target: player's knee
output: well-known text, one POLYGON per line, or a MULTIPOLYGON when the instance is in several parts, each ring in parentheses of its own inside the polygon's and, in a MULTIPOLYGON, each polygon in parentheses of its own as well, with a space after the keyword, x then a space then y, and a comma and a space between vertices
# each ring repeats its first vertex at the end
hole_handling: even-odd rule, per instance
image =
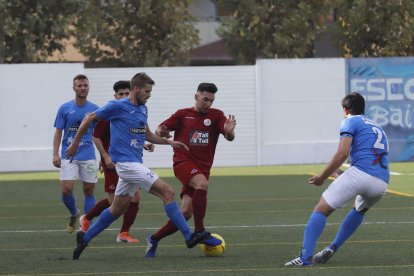
POLYGON ((87 196, 93 196, 94 194, 94 186, 92 187, 85 187, 84 190, 84 194, 87 196))
POLYGON ((171 202, 169 201, 174 201, 175 197, 175 193, 174 189, 170 187, 169 189, 164 191, 164 197, 166 201, 171 202))
POLYGON ((202 180, 204 181, 198 181, 193 183, 192 187, 194 187, 194 189, 199 189, 206 190, 207 192, 208 188, 208 181, 206 180, 202 180))

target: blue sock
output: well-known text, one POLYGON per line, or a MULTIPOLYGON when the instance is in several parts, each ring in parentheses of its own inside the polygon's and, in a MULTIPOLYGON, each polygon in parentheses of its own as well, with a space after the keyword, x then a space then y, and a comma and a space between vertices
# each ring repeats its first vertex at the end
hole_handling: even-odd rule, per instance
POLYGON ((191 237, 192 232, 189 226, 187 221, 185 219, 182 212, 179 208, 176 202, 175 201, 173 202, 165 205, 164 208, 167 215, 173 222, 177 227, 182 234, 184 236, 185 240, 189 240, 191 237))
POLYGON ((322 213, 317 211, 312 213, 309 219, 305 228, 304 235, 302 251, 302 259, 307 260, 312 257, 318 240, 323 231, 327 220, 326 216, 322 213))
POLYGON ((86 196, 85 194, 84 208, 84 212, 85 214, 89 212, 95 205, 96 203, 96 199, 94 195, 90 196, 86 196))
POLYGON ((364 213, 360 212, 357 212, 354 207, 348 213, 344 219, 339 229, 335 238, 335 239, 330 246, 333 250, 338 250, 340 246, 342 246, 345 241, 353 234, 360 225, 362 222, 364 217, 364 213))
POLYGON ((62 197, 61 197, 63 202, 67 208, 70 212, 72 216, 76 215, 77 211, 77 209, 75 203, 75 198, 73 194, 67 195, 66 195, 62 193, 62 197))
POLYGON ((109 210, 109 208, 106 208, 101 214, 98 219, 89 229, 85 234, 84 237, 84 241, 87 243, 104 230, 113 222, 119 217, 114 216, 109 210))

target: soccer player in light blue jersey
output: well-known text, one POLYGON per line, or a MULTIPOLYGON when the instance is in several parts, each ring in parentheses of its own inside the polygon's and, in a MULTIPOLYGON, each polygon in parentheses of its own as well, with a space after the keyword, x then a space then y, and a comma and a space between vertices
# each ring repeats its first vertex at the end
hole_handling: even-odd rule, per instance
POLYGON ((155 83, 146 73, 138 73, 131 79, 131 91, 128 98, 111 101, 86 117, 80 126, 78 131, 66 153, 67 158, 75 157, 80 141, 92 122, 102 119, 110 122, 110 144, 109 153, 112 160, 115 164, 119 179, 115 193, 114 199, 110 207, 104 210, 96 222, 85 232, 77 232, 77 246, 73 252, 73 259, 78 259, 85 248, 91 240, 105 229, 114 221, 126 211, 135 192, 139 188, 161 198, 164 203, 164 208, 167 215, 174 223, 185 238, 187 247, 191 248, 209 237, 204 233, 193 233, 190 228, 175 200, 175 191, 171 186, 142 164, 143 149, 145 141, 157 144, 168 144, 175 148, 190 149, 184 143, 157 136, 150 130, 147 123, 148 113, 146 102, 151 96, 152 88, 155 83))
POLYGON ((97 181, 97 170, 95 152, 92 139, 93 125, 89 126, 83 137, 79 144, 79 149, 77 154, 71 157, 72 160, 65 159, 66 151, 72 142, 84 117, 88 114, 96 110, 98 106, 88 101, 87 98, 89 91, 89 83, 88 78, 84 75, 76 75, 73 80, 73 89, 75 93, 75 99, 61 105, 58 111, 54 125, 55 131, 53 142, 53 165, 60 169, 60 176, 62 195, 62 200, 66 207, 70 211, 70 215, 67 227, 67 232, 71 233, 75 232, 76 224, 80 216, 80 212, 76 206, 75 199, 73 192, 76 179, 80 179, 83 183, 83 189, 85 198, 84 205, 84 213, 88 212, 95 204, 94 188, 97 181), (61 143, 61 155, 59 155, 59 149, 61 143))
POLYGON ((384 131, 377 123, 364 116, 365 102, 364 98, 358 93, 352 93, 343 98, 342 105, 345 117, 340 127, 340 141, 337 151, 323 172, 319 175, 314 176, 309 179, 309 183, 320 187, 327 178, 337 170, 342 165, 349 155, 351 162, 350 168, 338 176, 332 184, 326 189, 312 213, 305 228, 301 256, 287 262, 284 266, 310 266, 316 263, 326 263, 339 249, 344 243, 360 226, 367 210, 373 206, 385 194, 389 180, 388 140, 384 131), (343 207, 355 197, 354 205, 343 220, 334 240, 330 245, 313 256, 317 242, 324 229, 328 216, 338 208, 343 207))

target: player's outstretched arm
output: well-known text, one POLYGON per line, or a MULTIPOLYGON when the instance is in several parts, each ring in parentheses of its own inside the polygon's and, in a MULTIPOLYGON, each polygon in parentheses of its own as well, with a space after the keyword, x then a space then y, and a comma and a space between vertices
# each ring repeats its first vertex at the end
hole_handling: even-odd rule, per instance
POLYGON ((349 154, 352 141, 352 137, 343 137, 340 141, 337 151, 334 155, 329 163, 325 169, 320 175, 314 176, 308 179, 308 182, 317 186, 321 186, 328 177, 332 175, 346 160, 349 154))
POLYGON ((168 144, 172 146, 174 148, 183 148, 187 150, 189 150, 188 146, 186 144, 179 141, 176 141, 161 137, 152 132, 147 125, 146 128, 146 140, 151 143, 158 144, 168 144))
POLYGON ((236 125, 236 120, 234 115, 229 115, 224 125, 224 132, 225 130, 224 137, 229 141, 233 141, 235 137, 235 130, 234 132, 236 125))
POLYGON ((78 149, 78 147, 82 137, 86 132, 90 124, 94 121, 98 119, 96 113, 97 112, 93 112, 86 115, 78 129, 78 130, 71 145, 70 145, 66 151, 66 158, 72 160, 74 156, 75 156, 78 149))

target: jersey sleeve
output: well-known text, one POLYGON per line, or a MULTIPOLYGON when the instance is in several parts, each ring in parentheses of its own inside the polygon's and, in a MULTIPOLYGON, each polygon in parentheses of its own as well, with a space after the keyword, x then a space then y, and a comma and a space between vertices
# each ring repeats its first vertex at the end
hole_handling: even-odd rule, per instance
POLYGON ((354 137, 356 128, 356 125, 352 123, 352 122, 351 118, 347 118, 343 120, 340 127, 340 138, 347 137, 354 137))
POLYGON ((105 132, 106 126, 108 122, 103 120, 102 120, 98 122, 95 128, 93 133, 93 137, 97 138, 101 138, 102 137, 104 132, 105 132))
POLYGON ((64 114, 64 107, 62 104, 59 109, 57 115, 55 119, 54 126, 55 128, 60 129, 64 129, 66 124, 66 120, 64 114))
POLYGON ((224 113, 220 109, 217 116, 218 118, 218 128, 220 132, 220 133, 224 135, 225 133, 224 126, 227 119, 224 113))
POLYGON ((102 107, 99 108, 95 111, 97 116, 100 120, 110 120, 114 115, 119 108, 119 104, 117 103, 118 102, 113 100, 113 101, 108 102, 107 104, 102 107))
POLYGON ((174 131, 180 127, 180 125, 182 114, 181 116, 182 112, 179 110, 178 110, 169 118, 161 123, 160 125, 166 125, 169 131, 174 131))

